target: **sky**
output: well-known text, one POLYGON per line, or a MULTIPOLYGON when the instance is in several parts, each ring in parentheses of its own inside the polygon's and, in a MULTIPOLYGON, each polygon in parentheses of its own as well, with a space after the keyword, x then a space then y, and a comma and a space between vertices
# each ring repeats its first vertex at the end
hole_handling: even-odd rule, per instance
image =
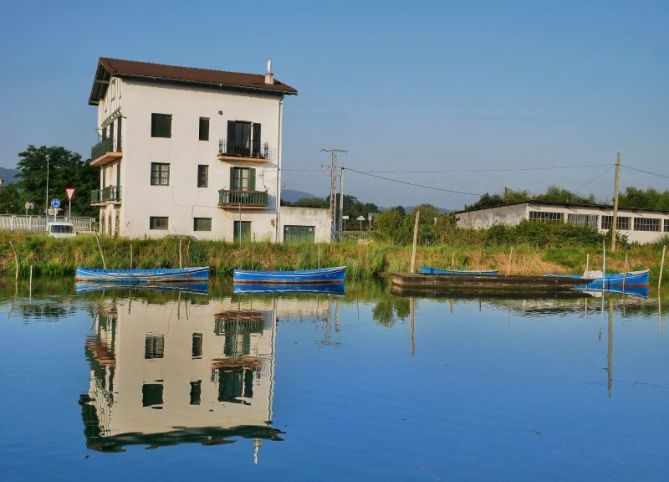
POLYGON ((345 191, 363 200, 386 206, 428 203, 454 210, 477 201, 477 194, 500 191, 505 187, 539 193, 554 184, 607 201, 612 197, 615 153, 621 151, 624 166, 620 185, 669 189, 669 179, 629 169, 634 168, 669 176, 669 2, 663 1, 378 1, 187 1, 44 2, 3 0, 0 21, 0 167, 15 167, 17 156, 27 145, 62 145, 87 157, 97 140, 95 107, 86 104, 99 56, 262 74, 267 58, 272 58, 275 77, 299 89, 299 95, 286 99, 284 115, 284 187, 326 196, 330 183, 321 166, 330 162, 323 148, 344 148, 345 191), (352 170, 372 172, 377 176, 442 189, 433 190, 360 174, 352 170))

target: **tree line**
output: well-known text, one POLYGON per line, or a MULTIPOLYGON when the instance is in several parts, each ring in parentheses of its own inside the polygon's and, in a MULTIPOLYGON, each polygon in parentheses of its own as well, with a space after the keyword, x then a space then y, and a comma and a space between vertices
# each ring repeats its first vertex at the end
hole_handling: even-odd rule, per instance
POLYGON ((18 154, 19 158, 17 165, 17 181, 0 188, 0 214, 43 214, 47 200, 59 198, 62 206, 67 206, 65 191, 65 187, 75 187, 76 191, 72 203, 72 214, 79 216, 95 216, 98 210, 90 206, 90 191, 97 188, 99 184, 99 174, 98 170, 90 166, 90 160, 83 160, 81 156, 60 146, 39 146, 29 145, 24 151, 18 154), (46 192, 47 174, 47 163, 49 172, 49 188, 48 197, 46 192), (25 209, 26 203, 33 203, 33 208, 25 209))

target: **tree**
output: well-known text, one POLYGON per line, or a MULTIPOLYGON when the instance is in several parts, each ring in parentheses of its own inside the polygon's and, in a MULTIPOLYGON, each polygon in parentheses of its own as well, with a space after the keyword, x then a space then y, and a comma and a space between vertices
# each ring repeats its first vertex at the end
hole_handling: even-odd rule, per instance
POLYGON ((90 166, 90 162, 82 160, 80 155, 59 146, 39 146, 29 145, 26 150, 20 153, 17 168, 18 187, 21 192, 21 207, 26 200, 35 203, 35 207, 41 207, 46 199, 60 198, 65 206, 65 187, 75 187, 77 190, 72 203, 72 214, 77 215, 94 216, 97 210, 89 205, 89 191, 97 188, 99 176, 97 170, 90 166), (47 160, 49 165, 49 188, 48 197, 46 193, 47 169, 47 160))
POLYGON ((0 214, 13 214, 20 213, 23 206, 21 202, 18 188, 15 183, 12 183, 0 188, 0 214))

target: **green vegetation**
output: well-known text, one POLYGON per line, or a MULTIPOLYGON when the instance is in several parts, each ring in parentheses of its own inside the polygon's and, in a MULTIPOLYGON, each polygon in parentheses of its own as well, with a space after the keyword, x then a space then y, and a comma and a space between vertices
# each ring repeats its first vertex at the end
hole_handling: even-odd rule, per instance
POLYGON ((29 145, 24 152, 19 153, 19 160, 17 166, 17 182, 0 188, 0 213, 22 214, 26 212, 24 206, 26 202, 32 202, 34 207, 28 214, 43 214, 46 193, 47 161, 49 165, 49 198, 65 199, 64 187, 75 187, 77 190, 72 203, 72 214, 80 216, 96 216, 98 209, 90 207, 90 190, 97 188, 99 181, 99 172, 90 166, 89 161, 83 161, 80 155, 58 146, 37 146, 29 145))
POLYGON ((525 190, 513 190, 509 188, 504 188, 503 194, 492 194, 486 193, 474 204, 465 206, 465 210, 473 210, 517 203, 532 200, 548 202, 593 204, 595 201, 594 195, 582 196, 560 187, 556 186, 550 186, 544 194, 532 194, 525 190))
MULTIPOLYGON (((437 242, 421 242, 417 255, 418 264, 444 268, 475 269, 498 269, 504 273, 509 269, 509 250, 514 248, 510 274, 577 273, 584 271, 586 254, 590 254, 590 268, 601 266, 601 236, 591 230, 558 223, 535 223, 522 223, 516 227, 499 227, 486 231, 461 230, 451 226, 442 231, 438 222, 433 235, 445 237, 437 242)), ((267 242, 247 243, 240 249, 237 244, 214 241, 192 241, 186 238, 181 240, 181 258, 184 266, 210 266, 213 275, 228 276, 234 268, 284 270, 346 265, 348 280, 363 279, 397 271, 406 271, 410 266, 411 246, 382 239, 378 233, 375 239, 360 243, 351 240, 329 244, 275 244, 267 242)), ((0 232, 0 273, 11 279, 15 271, 15 258, 9 243, 10 239, 17 250, 21 278, 26 279, 32 263, 35 276, 72 276, 77 266, 102 267, 102 260, 94 236, 59 239, 51 238, 43 234, 27 234, 0 232)), ((159 239, 100 239, 108 268, 126 268, 130 266, 130 246, 133 253, 133 268, 179 267, 179 239, 171 237, 159 239)), ((608 255, 607 266, 612 271, 631 269, 652 268, 656 280, 661 248, 659 244, 642 246, 622 244, 616 253, 608 255)))

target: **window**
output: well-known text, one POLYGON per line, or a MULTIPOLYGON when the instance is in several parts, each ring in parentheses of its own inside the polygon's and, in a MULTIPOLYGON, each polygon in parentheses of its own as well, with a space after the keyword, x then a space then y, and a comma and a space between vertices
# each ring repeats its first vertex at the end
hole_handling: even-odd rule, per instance
POLYGON ((172 116, 169 114, 163 114, 151 113, 151 137, 156 137, 171 138, 171 124, 172 116))
POLYGON ((197 187, 200 188, 204 188, 208 187, 208 165, 198 165, 197 176, 197 187))
POLYGON ((163 384, 142 384, 142 405, 145 407, 154 406, 158 406, 163 404, 163 384))
POLYGON ((578 226, 588 226, 596 228, 598 227, 598 215, 579 214, 575 214, 569 213, 567 216, 567 223, 578 226))
POLYGON ((315 226, 284 225, 284 243, 301 243, 308 242, 312 243, 315 242, 315 226))
POLYGON ((251 236, 251 221, 234 221, 234 231, 233 238, 234 242, 239 242, 240 239, 244 241, 248 241, 251 236))
POLYGON ((151 163, 151 185, 169 186, 170 163, 151 163))
POLYGON ((201 117, 199 119, 199 140, 202 141, 208 141, 209 139, 209 118, 201 117))
POLYGON ((529 211, 529 220, 544 221, 554 221, 563 222, 563 213, 558 212, 540 211, 529 211))
POLYGON ((634 217, 634 230, 639 231, 653 231, 660 232, 660 219, 654 218, 644 218, 634 217))
POLYGON ((190 405, 200 405, 201 401, 201 380, 190 382, 190 405))
POLYGON ((202 351, 203 337, 202 333, 193 333, 192 338, 192 358, 202 358, 202 351))
POLYGON ((212 219, 210 218, 194 218, 194 225, 193 230, 196 231, 211 231, 211 223, 212 219))
POLYGON ((669 232, 669 219, 665 219, 664 222, 664 232, 669 232))
POLYGON ((253 370, 249 370, 240 368, 232 369, 220 369, 218 374, 219 382, 219 386, 218 401, 222 401, 234 402, 240 397, 253 398, 253 370))
POLYGON ((225 154, 246 157, 262 157, 261 146, 261 124, 242 121, 228 121, 227 140, 225 154))
POLYGON ((168 217, 159 217, 151 216, 150 219, 150 229, 155 230, 167 230, 168 228, 168 217))
POLYGON ((231 170, 231 190, 236 191, 251 191, 255 190, 255 168, 241 168, 233 167, 231 170))
MULTIPOLYGON (((630 218, 626 216, 625 217, 617 216, 616 229, 619 230, 630 230, 630 218)), ((601 223, 601 228, 606 230, 611 229, 612 224, 613 216, 602 216, 601 223)))
POLYGON ((145 359, 155 359, 164 357, 164 335, 147 335, 145 339, 145 359))

